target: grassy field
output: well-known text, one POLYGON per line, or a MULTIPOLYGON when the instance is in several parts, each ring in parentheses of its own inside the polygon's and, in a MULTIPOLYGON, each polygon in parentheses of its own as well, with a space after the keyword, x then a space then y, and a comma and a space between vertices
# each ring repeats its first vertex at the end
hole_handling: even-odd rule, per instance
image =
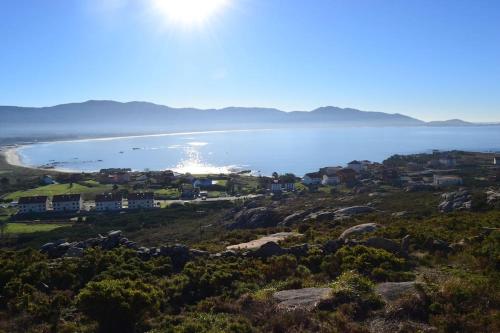
POLYGON ((23 196, 28 196, 45 195, 50 196, 62 194, 75 194, 80 193, 86 196, 92 196, 103 192, 112 191, 112 185, 103 185, 96 182, 88 182, 83 185, 75 183, 71 186, 68 184, 56 184, 41 186, 33 189, 22 191, 17 191, 9 194, 4 197, 4 199, 13 200, 17 200, 23 196))
POLYGON ((154 193, 158 195, 171 197, 176 198, 180 197, 180 193, 178 189, 174 188, 165 188, 167 189, 162 189, 154 191, 154 193))
POLYGON ((38 224, 32 223, 34 224, 28 223, 8 223, 4 231, 7 234, 24 234, 38 232, 43 232, 50 231, 63 226, 68 226, 68 224, 38 224))

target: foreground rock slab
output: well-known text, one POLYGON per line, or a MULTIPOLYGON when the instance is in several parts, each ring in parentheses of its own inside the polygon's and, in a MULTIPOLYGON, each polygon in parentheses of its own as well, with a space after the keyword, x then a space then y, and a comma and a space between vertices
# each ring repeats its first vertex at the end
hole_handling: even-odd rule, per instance
POLYGON ((302 289, 286 290, 277 292, 272 295, 273 299, 278 302, 277 308, 281 310, 289 311, 298 310, 310 311, 315 309, 321 302, 330 298, 331 296, 331 288, 304 288, 302 289))
POLYGON ((271 234, 249 242, 228 246, 225 248, 228 250, 252 250, 260 248, 263 245, 269 242, 273 242, 277 243, 278 242, 286 239, 290 237, 298 237, 303 235, 298 233, 292 232, 281 232, 279 233, 271 234))

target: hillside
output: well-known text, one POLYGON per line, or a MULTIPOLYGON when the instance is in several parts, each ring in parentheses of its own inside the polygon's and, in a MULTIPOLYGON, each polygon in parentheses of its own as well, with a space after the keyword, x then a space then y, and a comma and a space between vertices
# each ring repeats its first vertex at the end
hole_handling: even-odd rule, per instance
MULTIPOLYGON (((296 127, 311 126, 419 126, 428 124, 423 121, 403 115, 363 111, 349 108, 323 107, 310 111, 285 112, 270 108, 256 108, 230 107, 219 109, 176 108, 145 102, 88 101, 81 103, 62 104, 50 107, 30 107, 0 106, 0 137, 24 137, 28 132, 32 138, 42 137, 103 135, 155 133, 169 131, 187 131, 256 128, 296 127)), ((456 121, 451 123, 443 122, 442 125, 454 125, 456 121)))

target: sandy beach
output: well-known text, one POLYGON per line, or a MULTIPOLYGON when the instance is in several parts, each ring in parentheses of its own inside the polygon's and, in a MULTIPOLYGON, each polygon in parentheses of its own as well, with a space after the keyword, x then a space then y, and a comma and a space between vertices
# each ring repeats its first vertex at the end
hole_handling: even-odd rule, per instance
POLYGON ((12 147, 8 148, 5 148, 1 150, 1 152, 4 157, 6 162, 10 165, 22 167, 27 167, 22 164, 21 159, 18 153, 17 152, 17 147, 12 147))

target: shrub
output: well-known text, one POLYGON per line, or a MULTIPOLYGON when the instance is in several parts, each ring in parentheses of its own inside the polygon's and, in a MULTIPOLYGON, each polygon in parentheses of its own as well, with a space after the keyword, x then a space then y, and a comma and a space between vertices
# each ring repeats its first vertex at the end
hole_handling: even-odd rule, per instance
POLYGON ((376 281, 394 281, 407 280, 412 278, 412 274, 405 271, 409 268, 405 260, 397 257, 393 254, 381 249, 377 249, 363 246, 355 246, 351 247, 344 247, 334 254, 325 257, 321 265, 322 270, 329 275, 333 277, 337 276, 342 272, 354 270, 376 281))
POLYGON ((83 313, 98 322, 100 332, 133 332, 137 324, 141 324, 147 313, 156 311, 159 307, 159 301, 161 294, 156 288, 140 281, 122 280, 103 280, 98 282, 90 282, 79 294, 76 299, 78 306, 83 313))

